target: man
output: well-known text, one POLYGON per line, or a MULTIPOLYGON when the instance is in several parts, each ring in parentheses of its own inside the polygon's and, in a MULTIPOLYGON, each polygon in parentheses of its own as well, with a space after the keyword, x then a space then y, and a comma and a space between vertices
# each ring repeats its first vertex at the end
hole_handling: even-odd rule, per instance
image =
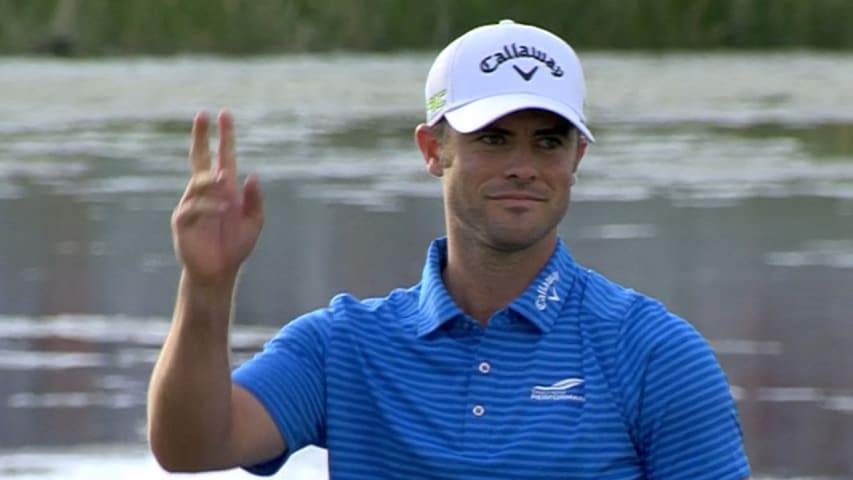
POLYGON ((211 172, 205 115, 195 118, 191 151, 192 178, 173 216, 174 243, 182 269, 173 324, 154 372, 149 393, 150 443, 157 460, 169 470, 194 471, 242 466, 258 474, 273 474, 293 452, 311 443, 328 449, 331 478, 542 479, 744 479, 749 473, 736 413, 723 372, 701 335, 654 300, 614 284, 577 264, 555 233, 567 210, 577 170, 592 135, 584 121, 585 86, 580 64, 572 48, 556 36, 535 27, 505 21, 472 30, 449 45, 434 62, 426 82, 427 122, 417 127, 415 137, 429 173, 442 180, 447 234, 430 244, 421 282, 411 288, 394 290, 386 298, 359 300, 345 294, 287 324, 259 355, 230 373, 228 356, 228 327, 239 266, 252 250, 263 223, 263 206, 256 178, 249 176, 241 190, 237 184, 233 121, 226 112, 219 115, 220 139, 217 164, 211 172))

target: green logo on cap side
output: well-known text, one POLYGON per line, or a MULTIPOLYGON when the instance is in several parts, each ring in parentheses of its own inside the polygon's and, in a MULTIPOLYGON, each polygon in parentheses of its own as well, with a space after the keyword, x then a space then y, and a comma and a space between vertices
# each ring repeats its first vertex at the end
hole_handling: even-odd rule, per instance
POLYGON ((446 96, 447 90, 443 89, 432 96, 428 99, 427 104, 427 111, 430 116, 434 114, 437 111, 444 107, 446 103, 446 96))

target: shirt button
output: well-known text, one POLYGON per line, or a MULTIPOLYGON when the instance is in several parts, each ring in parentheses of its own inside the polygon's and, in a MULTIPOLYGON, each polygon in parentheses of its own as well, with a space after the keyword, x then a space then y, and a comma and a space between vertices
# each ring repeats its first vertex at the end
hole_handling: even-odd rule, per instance
POLYGON ((484 407, 481 405, 475 405, 472 410, 472 412, 475 416, 480 417, 484 415, 485 411, 484 407))
POLYGON ((481 363, 480 363, 478 368, 481 373, 485 374, 489 373, 491 368, 489 363, 487 362, 483 362, 481 363))

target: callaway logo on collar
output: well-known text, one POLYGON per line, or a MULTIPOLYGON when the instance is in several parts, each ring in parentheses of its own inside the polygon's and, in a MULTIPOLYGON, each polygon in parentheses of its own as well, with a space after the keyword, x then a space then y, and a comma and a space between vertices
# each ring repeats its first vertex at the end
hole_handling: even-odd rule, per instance
POLYGON ((537 295, 535 303, 537 310, 542 311, 546 309, 548 305, 548 301, 559 301, 560 298, 554 285, 560 278, 558 271, 554 271, 547 276, 537 288, 537 295))

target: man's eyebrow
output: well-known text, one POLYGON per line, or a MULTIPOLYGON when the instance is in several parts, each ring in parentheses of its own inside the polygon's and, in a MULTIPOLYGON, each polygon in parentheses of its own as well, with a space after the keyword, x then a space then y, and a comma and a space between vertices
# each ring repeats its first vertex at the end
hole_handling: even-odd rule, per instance
MULTIPOLYGON (((569 125, 558 124, 554 126, 536 130, 534 134, 538 136, 568 136, 571 129, 569 125)), ((478 132, 495 133, 509 136, 513 134, 511 131, 493 124, 490 124, 476 131, 478 132)))
POLYGON ((512 135, 510 130, 499 127, 494 124, 490 124, 476 131, 483 133, 495 133, 505 135, 512 135))
POLYGON ((535 135, 540 136, 561 136, 568 137, 570 130, 570 126, 561 124, 550 128, 540 129, 535 131, 535 135))

